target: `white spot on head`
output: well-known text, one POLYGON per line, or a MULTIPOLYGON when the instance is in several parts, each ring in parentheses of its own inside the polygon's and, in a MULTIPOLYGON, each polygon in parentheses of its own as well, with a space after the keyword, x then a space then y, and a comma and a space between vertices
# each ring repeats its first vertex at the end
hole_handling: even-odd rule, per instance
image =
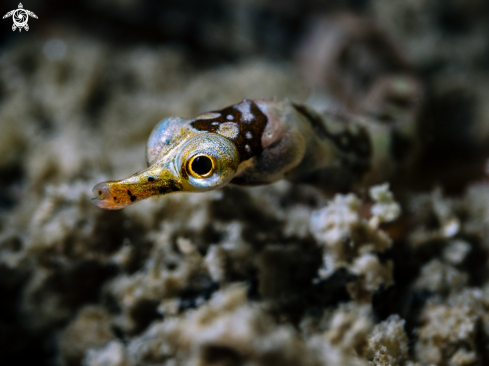
POLYGON ((248 152, 250 152, 251 149, 249 145, 245 145, 245 150, 248 152))
POLYGON ((242 116, 241 122, 248 124, 254 121, 255 120, 255 116, 251 113, 243 113, 242 116))
POLYGON ((216 121, 214 122, 212 122, 211 125, 217 125, 220 123, 216 121))
POLYGON ((240 111, 242 115, 241 116, 241 122, 248 124, 255 120, 255 116, 251 113, 251 102, 247 100, 244 100, 243 102, 234 106, 234 108, 240 111))
POLYGON ((247 131, 245 137, 248 139, 252 139, 252 137, 253 137, 251 132, 249 131, 247 131))
POLYGON ((222 115, 219 113, 212 112, 209 112, 202 114, 196 117, 195 120, 204 119, 212 119, 220 117, 222 115))
POLYGON ((233 116, 229 114, 229 116, 228 114, 226 118, 229 120, 232 120, 233 118, 233 116))
POLYGON ((219 127, 218 133, 224 136, 232 139, 237 137, 239 133, 239 127, 236 123, 232 122, 225 122, 227 123, 222 123, 219 127))

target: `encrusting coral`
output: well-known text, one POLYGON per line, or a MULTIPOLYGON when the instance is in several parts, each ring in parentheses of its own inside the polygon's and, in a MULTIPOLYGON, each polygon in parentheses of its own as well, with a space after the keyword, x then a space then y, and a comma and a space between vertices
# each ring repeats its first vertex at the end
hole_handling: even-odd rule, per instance
POLYGON ((400 207, 393 199, 391 194, 388 190, 388 185, 372 187, 370 194, 375 203, 371 209, 371 217, 369 221, 361 215, 361 201, 353 194, 345 195, 336 195, 327 207, 313 213, 311 220, 311 231, 318 242, 324 244, 323 265, 319 273, 320 278, 326 278, 339 268, 344 268, 358 278, 348 284, 348 290, 353 299, 370 303, 372 294, 382 285, 387 287, 393 284, 392 273, 392 262, 381 263, 375 253, 381 253, 392 246, 391 239, 382 231, 378 229, 379 224, 397 219, 400 214, 400 207))
POLYGON ((368 342, 367 358, 373 358, 374 363, 379 366, 388 365, 403 365, 408 357, 408 338, 404 329, 405 321, 401 319, 398 315, 392 315, 386 320, 376 325, 369 337, 368 342))

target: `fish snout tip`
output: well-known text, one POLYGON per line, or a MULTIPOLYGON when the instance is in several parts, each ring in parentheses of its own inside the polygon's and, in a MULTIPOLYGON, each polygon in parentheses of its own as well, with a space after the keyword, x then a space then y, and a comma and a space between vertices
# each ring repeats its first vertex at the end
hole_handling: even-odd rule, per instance
POLYGON ((122 208, 112 202, 112 196, 109 185, 105 182, 96 184, 93 188, 92 192, 95 197, 91 199, 91 202, 100 208, 113 210, 122 208))

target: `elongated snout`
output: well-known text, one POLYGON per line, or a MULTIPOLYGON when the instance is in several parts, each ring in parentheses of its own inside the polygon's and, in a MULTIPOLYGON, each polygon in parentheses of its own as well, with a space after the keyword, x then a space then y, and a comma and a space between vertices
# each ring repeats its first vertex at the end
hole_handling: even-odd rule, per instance
POLYGON ((117 181, 109 181, 96 184, 92 191, 95 196, 91 201, 96 205, 101 208, 113 210, 122 208, 142 200, 153 196, 166 194, 174 192, 182 191, 183 187, 179 181, 178 177, 168 167, 160 165, 155 165, 145 170, 139 172, 128 178, 117 181))

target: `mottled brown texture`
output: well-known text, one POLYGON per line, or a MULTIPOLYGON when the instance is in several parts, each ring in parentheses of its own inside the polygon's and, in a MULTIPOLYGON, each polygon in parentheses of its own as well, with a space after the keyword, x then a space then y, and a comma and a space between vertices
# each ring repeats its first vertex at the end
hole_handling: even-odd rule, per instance
POLYGON ((346 126, 343 131, 337 133, 333 133, 329 131, 327 126, 323 119, 329 118, 338 119, 336 116, 321 115, 304 105, 294 104, 295 108, 310 122, 318 136, 322 139, 332 142, 338 150, 342 152, 341 164, 351 169, 351 171, 355 176, 360 177, 366 173, 370 168, 372 163, 371 160, 372 151, 371 140, 367 131, 362 126, 358 126, 356 133, 351 133, 346 126))
POLYGON ((191 123, 191 126, 200 131, 214 132, 215 134, 219 129, 220 125, 224 123, 233 122, 239 125, 239 133, 237 137, 231 139, 235 145, 240 155, 240 162, 245 161, 255 156, 259 156, 263 150, 261 141, 263 133, 267 124, 267 117, 257 106, 254 102, 249 101, 245 99, 240 103, 244 105, 249 104, 250 108, 251 120, 243 118, 243 114, 233 105, 222 109, 209 112, 220 114, 219 117, 207 119, 197 119, 191 123), (251 138, 246 137, 250 132, 251 138), (232 119, 226 118, 232 115, 232 119), (246 146, 250 147, 247 150, 246 146))

